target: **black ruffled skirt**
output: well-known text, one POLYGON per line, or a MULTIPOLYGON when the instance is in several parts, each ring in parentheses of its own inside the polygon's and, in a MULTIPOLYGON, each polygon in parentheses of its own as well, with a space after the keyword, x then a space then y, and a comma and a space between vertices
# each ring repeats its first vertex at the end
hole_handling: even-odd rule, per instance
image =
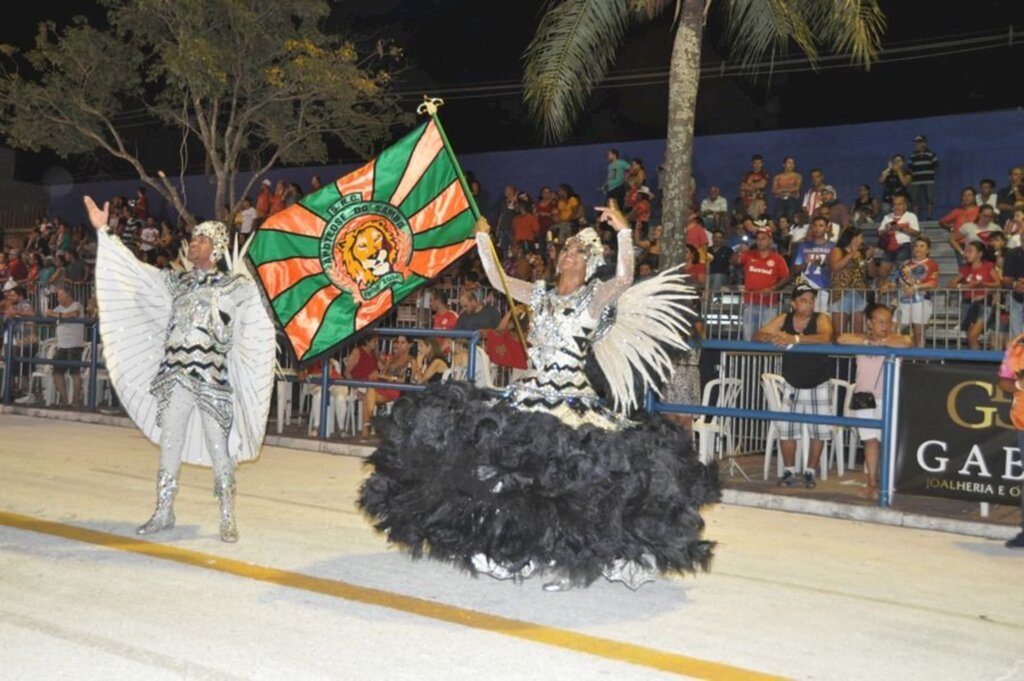
POLYGON ((549 414, 520 410, 465 383, 444 383, 398 398, 389 414, 374 421, 383 443, 367 460, 373 471, 360 489, 359 506, 388 538, 417 557, 424 555, 471 570, 470 557, 482 553, 514 574, 530 565, 581 585, 589 584, 617 560, 635 561, 663 572, 691 572, 709 567, 714 543, 701 538, 704 525, 698 509, 721 498, 717 469, 700 463, 688 437, 679 426, 656 414, 622 431, 607 431, 589 425, 574 429, 549 414))

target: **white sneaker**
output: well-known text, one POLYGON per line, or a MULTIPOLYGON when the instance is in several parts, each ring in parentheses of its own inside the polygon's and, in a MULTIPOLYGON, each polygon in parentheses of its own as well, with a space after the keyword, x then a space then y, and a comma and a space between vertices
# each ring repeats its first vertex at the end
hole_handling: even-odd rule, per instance
POLYGON ((34 394, 29 394, 15 400, 14 401, 16 404, 29 405, 35 404, 38 400, 34 394))

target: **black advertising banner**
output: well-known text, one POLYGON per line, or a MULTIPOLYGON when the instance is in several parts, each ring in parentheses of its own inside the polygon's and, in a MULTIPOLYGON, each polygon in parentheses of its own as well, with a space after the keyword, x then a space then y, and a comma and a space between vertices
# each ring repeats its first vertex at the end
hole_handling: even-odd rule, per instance
POLYGON ((995 365, 976 363, 964 365, 905 364, 901 368, 901 386, 896 427, 895 488, 897 492, 1000 504, 1020 505, 1021 483, 1024 478, 1024 461, 1017 445, 1017 435, 1009 416, 1011 397, 999 390, 995 365))

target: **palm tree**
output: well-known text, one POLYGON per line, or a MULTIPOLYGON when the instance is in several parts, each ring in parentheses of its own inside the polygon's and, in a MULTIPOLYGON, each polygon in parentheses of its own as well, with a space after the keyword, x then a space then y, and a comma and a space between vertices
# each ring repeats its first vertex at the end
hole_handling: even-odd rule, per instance
MULTIPOLYGON (((676 26, 669 71, 669 100, 662 213, 663 234, 662 267, 682 263, 688 214, 696 101, 698 91, 704 23, 713 0, 553 0, 542 17, 536 33, 524 55, 524 98, 531 116, 539 123, 547 142, 564 140, 596 85, 606 76, 631 20, 652 20, 674 6, 676 26)), ((868 69, 879 53, 885 18, 875 0, 718 0, 726 14, 727 38, 730 50, 745 69, 753 72, 765 57, 773 58, 792 42, 807 55, 812 65, 818 63, 819 47, 848 57, 868 69)))

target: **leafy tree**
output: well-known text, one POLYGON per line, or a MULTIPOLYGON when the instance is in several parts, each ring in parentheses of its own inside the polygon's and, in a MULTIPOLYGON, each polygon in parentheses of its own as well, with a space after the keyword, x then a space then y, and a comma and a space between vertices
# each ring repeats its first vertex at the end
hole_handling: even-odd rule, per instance
POLYGON ((878 55, 885 19, 875 0, 718 0, 554 0, 547 9, 524 56, 524 98, 532 117, 539 122, 548 141, 565 139, 596 85, 603 79, 614 62, 616 52, 631 22, 653 20, 671 7, 675 10, 676 25, 669 72, 669 103, 662 216, 663 230, 662 267, 682 263, 690 198, 695 113, 700 71, 703 33, 708 12, 713 6, 724 11, 728 49, 752 72, 767 57, 774 57, 793 43, 816 65, 821 48, 850 56, 851 60, 868 68, 878 55))
POLYGON ((61 29, 50 23, 41 24, 33 48, 23 53, 8 44, 0 47, 5 57, 0 65, 0 131, 13 147, 37 151, 46 147, 63 156, 101 151, 130 165, 142 181, 162 195, 185 219, 193 219, 185 198, 161 170, 146 167, 133 145, 127 125, 142 119, 181 133, 183 150, 199 148, 215 185, 215 205, 201 207, 204 213, 223 216, 225 206, 233 213, 260 178, 275 165, 326 161, 331 138, 366 156, 402 116, 389 87, 402 50, 379 42, 367 55, 361 55, 355 43, 322 32, 321 25, 330 13, 330 3, 322 0, 103 0, 107 26, 97 27, 80 17, 61 29), (255 173, 242 188, 238 186, 238 173, 255 173))

